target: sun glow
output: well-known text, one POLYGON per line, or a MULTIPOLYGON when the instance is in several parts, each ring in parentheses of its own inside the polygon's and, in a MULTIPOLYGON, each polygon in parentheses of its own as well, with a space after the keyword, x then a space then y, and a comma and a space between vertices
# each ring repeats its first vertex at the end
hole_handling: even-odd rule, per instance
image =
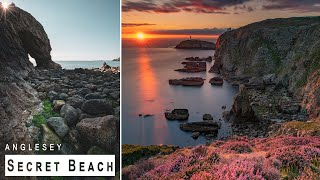
POLYGON ((8 9, 9 7, 9 3, 8 2, 4 2, 3 1, 2 6, 4 9, 8 9))
POLYGON ((144 34, 142 32, 138 32, 140 33, 137 33, 137 37, 138 39, 143 40, 144 38, 144 34))

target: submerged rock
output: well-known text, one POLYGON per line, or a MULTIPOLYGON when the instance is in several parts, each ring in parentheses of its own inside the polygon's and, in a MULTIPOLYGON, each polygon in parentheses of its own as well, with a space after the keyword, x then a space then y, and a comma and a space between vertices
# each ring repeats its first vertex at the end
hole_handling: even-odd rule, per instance
POLYGON ((201 72, 205 72, 206 70, 206 62, 182 62, 182 63, 184 66, 184 68, 180 69, 176 69, 175 71, 183 72, 194 73, 201 72))
POLYGON ((189 116, 189 114, 188 109, 175 109, 171 112, 165 112, 165 116, 167 120, 187 120, 189 116))
POLYGON ((175 79, 170 79, 169 82, 170 85, 174 85, 191 86, 201 86, 205 83, 204 82, 205 79, 198 77, 187 77, 189 78, 175 79))
POLYGON ((186 123, 180 124, 180 129, 184 131, 194 132, 207 133, 217 133, 219 128, 219 127, 218 123, 210 121, 204 121, 202 122, 198 122, 186 123))
POLYGON ((213 118, 211 114, 204 114, 203 116, 203 120, 207 121, 208 120, 213 120, 213 118))
POLYGON ((211 85, 222 86, 223 84, 223 79, 219 77, 214 77, 210 79, 209 83, 211 83, 211 85))

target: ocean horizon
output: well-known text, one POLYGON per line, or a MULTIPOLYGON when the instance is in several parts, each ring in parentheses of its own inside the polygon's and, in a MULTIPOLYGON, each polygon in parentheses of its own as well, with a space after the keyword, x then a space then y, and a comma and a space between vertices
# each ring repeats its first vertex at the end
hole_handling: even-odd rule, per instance
MULTIPOLYGON (((116 67, 120 66, 120 62, 119 61, 105 60, 52 60, 55 62, 61 65, 63 69, 67 69, 84 68, 92 69, 95 68, 99 68, 105 63, 112 67, 116 67)), ((29 60, 34 64, 32 65, 36 66, 36 64, 34 60, 29 60)))

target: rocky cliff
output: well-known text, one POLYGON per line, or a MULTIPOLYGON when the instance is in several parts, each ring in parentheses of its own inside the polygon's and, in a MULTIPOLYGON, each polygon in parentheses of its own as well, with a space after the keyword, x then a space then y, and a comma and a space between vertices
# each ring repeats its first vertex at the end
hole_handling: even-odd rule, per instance
POLYGON ((36 96, 36 91, 29 86, 22 78, 35 69, 29 59, 28 54, 35 59, 39 68, 60 68, 60 66, 52 61, 50 53, 51 49, 50 42, 44 29, 40 23, 30 14, 11 4, 8 9, 4 9, 0 2, 0 14, 2 15, 0 19, 0 140, 1 138, 0 149, 1 160, 0 167, 0 175, 4 174, 3 171, 4 148, 6 143, 32 143, 30 135, 26 127, 25 122, 28 117, 35 109, 39 102, 38 98, 36 96))
POLYGON ((211 50, 215 49, 215 44, 211 42, 203 41, 201 40, 191 39, 189 40, 185 40, 179 43, 175 48, 180 49, 198 49, 207 50, 211 50))
POLYGON ((320 68, 320 17, 302 17, 298 18, 278 19, 271 19, 251 24, 238 29, 226 32, 218 38, 216 45, 214 69, 219 69, 215 72, 220 72, 231 81, 239 80, 246 84, 250 78, 254 77, 256 79, 251 79, 255 85, 263 85, 276 84, 277 88, 284 88, 300 102, 304 102, 302 105, 308 112, 311 117, 318 117, 319 99, 317 87, 320 81, 320 77, 316 71, 320 68))

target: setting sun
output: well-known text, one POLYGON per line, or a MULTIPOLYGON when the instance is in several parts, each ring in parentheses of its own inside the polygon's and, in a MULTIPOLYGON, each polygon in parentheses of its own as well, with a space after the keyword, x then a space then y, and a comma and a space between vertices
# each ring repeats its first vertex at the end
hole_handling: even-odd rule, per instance
POLYGON ((144 39, 144 34, 140 32, 138 33, 137 34, 137 38, 140 39, 144 39))
POLYGON ((4 9, 8 9, 9 5, 9 3, 5 2, 3 2, 2 5, 4 9))

